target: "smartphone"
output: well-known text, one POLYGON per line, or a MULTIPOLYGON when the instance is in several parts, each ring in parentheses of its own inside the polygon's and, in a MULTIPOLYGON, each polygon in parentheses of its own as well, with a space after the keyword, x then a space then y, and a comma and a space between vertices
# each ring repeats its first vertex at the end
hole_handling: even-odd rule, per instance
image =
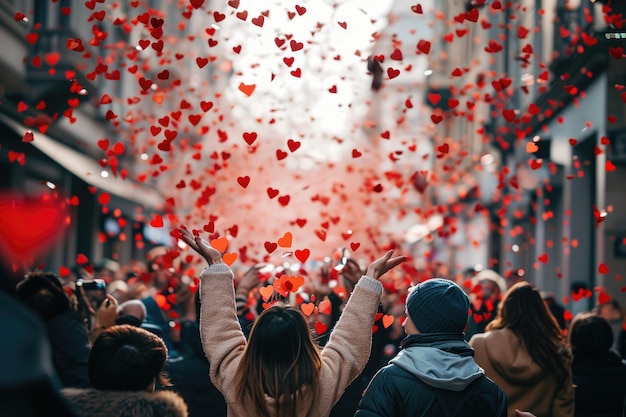
POLYGON ((82 287, 87 298, 89 302, 93 309, 97 311, 101 304, 106 298, 106 284, 103 279, 85 280, 80 279, 76 282, 77 290, 78 292, 79 288, 77 287, 82 287))
POLYGON ((349 255, 347 249, 348 248, 341 248, 340 253, 340 258, 334 268, 337 272, 339 272, 343 271, 346 266, 349 259, 349 255))

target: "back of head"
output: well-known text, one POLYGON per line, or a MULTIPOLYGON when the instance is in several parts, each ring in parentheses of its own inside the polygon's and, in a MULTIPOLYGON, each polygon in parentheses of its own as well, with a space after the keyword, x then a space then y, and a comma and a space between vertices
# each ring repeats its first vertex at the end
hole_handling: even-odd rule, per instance
POLYGON ((614 336, 610 325, 608 321, 594 313, 581 313, 576 316, 570 325, 569 340, 574 354, 582 354, 596 356, 602 355, 610 351, 613 344, 614 336))
POLYGON ((24 279, 16 285, 16 294, 19 299, 38 314, 45 322, 65 312, 70 310, 70 301, 66 294, 58 277, 54 273, 46 272, 36 271, 27 273, 24 279))
POLYGON ((463 333, 468 322, 470 305, 468 297, 462 289, 452 281, 440 278, 434 278, 425 281, 412 288, 406 300, 406 308, 412 322, 420 333, 453 333, 458 334, 463 333))
POLYGON ((543 368, 556 375, 558 381, 564 383, 568 374, 568 362, 571 357, 564 340, 562 332, 557 321, 550 311, 538 290, 525 280, 515 284, 507 291, 498 307, 498 316, 487 325, 486 331, 506 328, 515 333, 527 350, 533 360, 543 368))
POLYGON ((297 308, 284 304, 275 304, 262 312, 256 320, 252 328, 246 349, 238 369, 238 392, 241 397, 246 397, 254 403, 258 411, 265 411, 264 396, 287 399, 298 393, 303 386, 307 385, 315 387, 317 383, 317 377, 321 362, 319 350, 312 340, 309 327, 303 315, 297 308))
POLYGON ((109 328, 98 336, 91 349, 88 366, 89 377, 92 384, 96 389, 105 390, 121 390, 136 391, 149 390, 152 383, 160 377, 167 358, 167 349, 163 341, 157 336, 143 329, 128 325, 118 325, 109 328))
POLYGON ((522 281, 514 285, 507 291, 498 307, 498 316, 493 322, 489 324, 488 329, 506 327, 517 330, 521 328, 528 327, 531 322, 534 328, 538 326, 544 329, 556 329, 560 332, 558 324, 546 305, 539 291, 526 281, 522 281))

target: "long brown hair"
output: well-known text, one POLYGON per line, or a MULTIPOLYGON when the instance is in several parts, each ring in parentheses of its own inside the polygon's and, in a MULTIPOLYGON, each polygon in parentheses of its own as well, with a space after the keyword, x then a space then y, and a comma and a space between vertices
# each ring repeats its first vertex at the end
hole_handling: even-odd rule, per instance
POLYGON ((538 290, 529 283, 524 281, 515 284, 506 292, 498 307, 497 317, 486 326, 486 331, 507 328, 518 336, 534 361, 546 371, 555 375, 558 382, 563 386, 566 382, 570 373, 571 354, 567 346, 557 321, 548 308, 538 290))
POLYGON ((240 401, 252 406, 256 415, 270 416, 265 397, 272 397, 276 402, 278 416, 296 416, 298 401, 302 399, 302 387, 307 386, 314 392, 317 388, 321 359, 319 348, 313 341, 309 327, 303 314, 295 307, 281 303, 277 303, 263 311, 256 320, 249 335, 248 342, 237 371, 236 387, 240 401))

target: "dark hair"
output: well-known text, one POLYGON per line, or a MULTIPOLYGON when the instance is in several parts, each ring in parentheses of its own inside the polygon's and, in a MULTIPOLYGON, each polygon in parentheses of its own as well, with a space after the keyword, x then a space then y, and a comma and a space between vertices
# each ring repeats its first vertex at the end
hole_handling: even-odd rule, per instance
POLYGON ((529 283, 523 281, 515 284, 506 292, 498 307, 498 313, 495 319, 487 325, 486 331, 507 328, 519 337, 533 360, 544 370, 554 375, 560 385, 566 384, 570 371, 571 354, 566 344, 561 330, 556 319, 552 314, 541 296, 540 292, 529 283))
POLYGON ((252 328, 247 345, 238 368, 235 382, 240 400, 250 404, 254 415, 269 416, 265 395, 276 399, 277 415, 281 417, 296 415, 297 405, 302 393, 301 389, 306 385, 314 392, 317 387, 321 358, 319 348, 313 341, 309 327, 303 314, 295 307, 281 303, 277 303, 263 311, 256 320, 252 328))
POLYGON ((112 390, 141 391, 146 390, 150 383, 156 379, 163 385, 170 385, 163 371, 167 356, 167 349, 162 339, 144 329, 128 325, 117 325, 109 328, 100 334, 92 346, 89 358, 88 367, 89 379, 94 388, 101 390, 112 390))
POLYGON ((57 275, 51 272, 33 271, 26 274, 24 279, 16 285, 16 295, 23 303, 33 310, 45 321, 47 321, 65 312, 70 310, 70 302, 57 275))
POLYGON ((609 322, 604 318, 592 312, 581 313, 576 316, 570 325, 569 342, 575 356, 578 353, 593 355, 600 355, 609 352, 613 344, 614 336, 609 322))

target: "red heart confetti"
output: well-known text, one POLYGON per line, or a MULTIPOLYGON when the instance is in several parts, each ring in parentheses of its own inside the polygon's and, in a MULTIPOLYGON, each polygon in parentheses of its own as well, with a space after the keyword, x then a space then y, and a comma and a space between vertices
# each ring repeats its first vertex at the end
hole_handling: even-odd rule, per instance
POLYGON ((277 242, 280 247, 286 248, 290 248, 292 244, 293 235, 289 232, 286 232, 283 236, 284 237, 279 238, 277 242))
POLYGON ((242 188, 247 188, 250 182, 250 178, 249 176, 246 176, 242 177, 238 177, 237 181, 242 188))
MULTIPOLYGON (((64 79, 72 96, 62 99, 62 109, 45 100, 15 100, 13 112, 22 115, 26 129, 16 147, 2 144, 10 164, 31 164, 29 144, 60 121, 68 126, 95 113, 111 138, 96 138, 75 145, 95 154, 103 173, 151 187, 157 185, 165 203, 160 209, 130 214, 115 207, 117 200, 104 189, 91 188, 100 210, 122 221, 135 215, 156 228, 172 223, 195 223, 215 241, 224 233, 232 240, 233 254, 224 254, 229 263, 282 262, 288 257, 305 264, 313 251, 323 257, 329 248, 348 246, 363 261, 372 260, 380 250, 381 228, 390 217, 405 224, 423 224, 436 214, 447 220, 425 243, 460 236, 456 219, 490 213, 504 221, 497 231, 516 237, 524 232, 511 224, 508 208, 514 194, 528 188, 524 176, 531 169, 543 179, 536 200, 544 203, 543 222, 551 218, 550 199, 540 192, 554 192, 549 180, 561 175, 557 163, 539 155, 542 146, 536 136, 553 135, 551 122, 564 129, 577 123, 567 119, 567 106, 584 107, 588 92, 579 79, 593 80, 599 73, 588 67, 569 74, 535 53, 542 26, 520 18, 527 10, 511 2, 475 0, 451 14, 448 5, 434 11, 407 2, 405 12, 421 20, 425 12, 436 22, 434 37, 421 40, 417 28, 408 29, 410 37, 393 32, 393 25, 378 31, 366 30, 343 14, 321 19, 318 12, 294 3, 286 9, 245 9, 235 0, 209 10, 205 0, 178 1, 178 11, 151 9, 139 1, 130 0, 128 13, 120 13, 116 2, 104 8, 101 0, 86 0, 84 18, 90 33, 61 40, 62 51, 46 51, 30 56, 25 63, 43 75, 64 79), (341 45, 340 37, 362 31, 375 42, 355 50, 320 48, 324 45, 341 45), (364 99, 353 95, 357 74, 370 76, 371 87, 364 99), (102 92, 85 101, 78 78, 99 86, 102 92), (309 248, 305 251, 276 251, 290 248, 296 235, 288 232, 273 242, 287 226, 298 232, 298 243, 309 248), (106 31, 105 22, 127 35, 140 32, 131 45, 106 31), (275 38, 268 50, 253 47, 260 33, 275 38), (485 192, 482 176, 495 177, 497 192, 485 192), (425 74, 413 61, 422 54, 430 56, 425 74), (410 88, 423 83, 429 88, 421 100, 410 88), (491 63, 479 62, 474 51, 492 54, 491 63), (512 156, 517 164, 502 164, 498 152, 512 156), (124 69, 134 88, 120 86, 124 69), (384 50, 371 47, 382 39, 390 40, 384 50), (502 73, 504 57, 510 61, 511 74, 502 73), (281 25, 277 18, 294 22, 298 30, 281 25), (65 54, 78 64, 69 69, 64 64, 65 54), (494 24, 505 10, 510 21, 494 24), (467 57, 452 52, 467 47, 471 50, 467 57), (416 198, 425 204, 416 208, 406 204, 416 198), (394 114, 380 116, 384 105, 394 114), (430 138, 433 145, 422 143, 421 136, 430 138), (431 108, 419 119, 425 103, 431 108), (460 126, 454 134, 448 131, 453 126, 460 126), (368 114, 357 121, 350 117, 368 114)), ((573 25, 559 24, 555 35, 562 40, 557 59, 580 56, 599 46, 597 37, 573 25)), ((608 137, 593 149, 608 178, 621 173, 608 137)), ((40 47, 41 24, 31 24, 32 11, 15 13, 14 20, 28 29, 24 42, 40 47)), ((287 296, 302 285, 298 276, 278 276, 264 305, 275 295, 287 296)), ((571 184, 586 175, 584 159, 577 159, 581 143, 572 136, 571 184)), ((599 225, 620 206, 593 207, 592 223, 599 225)), ((606 45, 605 58, 616 63, 625 57, 623 45, 606 45)), ((304 313, 316 314, 315 300, 298 295, 304 313)), ((620 116, 617 111, 603 116, 611 129, 619 128, 620 116)), ((380 315, 373 331, 392 326, 394 319, 380 315)), ((611 93, 626 103, 626 86, 615 84, 611 93)), ((605 23, 618 28, 622 23, 604 8, 605 23)), ((480 248, 488 238, 468 237, 466 245, 480 248)), ((392 246, 406 238, 400 230, 396 235, 383 237, 392 246)), ((68 195, 64 202, 77 208, 86 199, 68 195)), ((578 122, 585 128, 605 125, 595 118, 578 122)), ((367 20, 374 26, 385 19, 367 12, 367 20)), ((566 239, 561 244, 568 250, 576 248, 579 241, 566 239)), ((600 274, 608 274, 609 260, 597 266, 600 274)), ((61 15, 76 17, 71 8, 60 6, 61 15)), ((521 221, 528 215, 521 208, 511 216, 521 221)), ((549 263, 547 252, 537 258, 537 263, 549 263)), ((143 245, 142 235, 128 237, 143 245)), ((557 251, 558 239, 546 244, 557 251)), ((580 13, 588 25, 593 16, 580 13)), ((100 232, 100 243, 112 238, 100 232)), ((429 266, 433 253, 423 255, 429 266)), ((174 302, 163 296, 163 306, 174 302)), ((498 265, 505 273, 511 265, 498 265)), ((544 10, 531 11, 543 17, 544 10)), ((575 296, 593 296, 583 291, 575 296)))
POLYGON ((299 250, 299 249, 294 251, 294 255, 301 263, 305 263, 308 259, 310 255, 310 251, 309 249, 305 249, 299 250))
POLYGON ((254 84, 246 85, 248 84, 240 83, 239 88, 240 91, 244 93, 247 97, 251 96, 254 91, 256 87, 256 85, 254 84))
POLYGON ((327 325, 321 322, 317 321, 316 321, 314 326, 316 331, 317 335, 322 335, 327 331, 328 327, 327 325))
POLYGON ((40 196, 28 196, 17 193, 3 192, 0 196, 0 255, 5 265, 16 265, 21 267, 31 262, 37 257, 47 252, 57 242, 64 230, 68 225, 68 220, 65 203, 45 194, 40 196))
POLYGON ((417 45, 417 49, 422 53, 427 54, 429 54, 431 46, 431 43, 428 41, 424 40, 420 40, 417 45))

